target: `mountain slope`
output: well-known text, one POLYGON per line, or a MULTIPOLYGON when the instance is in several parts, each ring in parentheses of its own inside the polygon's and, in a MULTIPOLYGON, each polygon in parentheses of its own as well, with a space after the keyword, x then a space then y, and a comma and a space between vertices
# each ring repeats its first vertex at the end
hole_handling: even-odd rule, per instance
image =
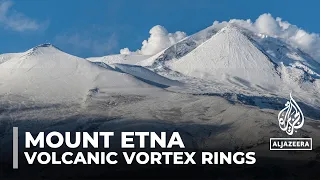
POLYGON ((11 59, 17 58, 21 56, 23 53, 7 53, 3 54, 0 54, 0 64, 1 64, 11 59))
POLYGON ((121 64, 115 63, 117 64, 113 64, 116 70, 129 74, 133 76, 156 86, 162 87, 164 88, 172 86, 180 86, 183 84, 178 81, 169 79, 159 75, 156 73, 144 67, 136 65, 121 64))
POLYGON ((48 44, 43 44, 32 49, 24 53, 20 57, 11 59, 5 62, 0 65, 0 94, 25 96, 26 97, 47 102, 66 101, 70 102, 80 100, 86 97, 91 89, 103 88, 113 92, 132 93, 139 92, 139 89, 149 88, 156 91, 156 89, 145 83, 129 75, 117 72, 100 67, 84 59, 73 56, 65 53, 48 44))
POLYGON ((190 36, 185 38, 177 43, 171 46, 152 56, 144 60, 137 63, 138 65, 151 67, 152 68, 160 69, 165 67, 166 62, 174 59, 178 59, 184 56, 193 50, 208 39, 218 31, 218 29, 212 26, 209 27, 204 29, 190 36))
POLYGON ((116 55, 111 55, 100 57, 95 57, 85 58, 88 60, 92 62, 102 62, 106 64, 122 63, 127 64, 135 64, 146 59, 150 57, 149 55, 136 55, 132 54, 128 55, 120 54, 114 54, 116 55))

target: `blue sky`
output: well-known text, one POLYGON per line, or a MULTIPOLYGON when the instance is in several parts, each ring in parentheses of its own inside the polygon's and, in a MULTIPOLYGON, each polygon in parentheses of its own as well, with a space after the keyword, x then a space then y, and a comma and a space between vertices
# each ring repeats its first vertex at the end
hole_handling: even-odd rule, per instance
POLYGON ((315 1, 273 0, 263 1, 250 0, 240 1, 236 0, 232 1, 228 0, 219 1, 209 0, 163 0, 159 1, 145 0, 79 0, 75 1, 67 0, 0 0, 0 53, 17 52, 25 51, 39 44, 48 42, 52 43, 61 49, 71 54, 83 57, 99 56, 118 53, 121 48, 127 47, 132 50, 140 49, 142 41, 148 38, 150 28, 158 24, 163 26, 170 32, 182 31, 190 35, 212 24, 214 20, 222 21, 232 19, 250 19, 254 20, 264 13, 270 13, 275 17, 279 17, 309 32, 319 33, 320 28, 319 19, 320 15, 319 12, 320 2, 315 1))

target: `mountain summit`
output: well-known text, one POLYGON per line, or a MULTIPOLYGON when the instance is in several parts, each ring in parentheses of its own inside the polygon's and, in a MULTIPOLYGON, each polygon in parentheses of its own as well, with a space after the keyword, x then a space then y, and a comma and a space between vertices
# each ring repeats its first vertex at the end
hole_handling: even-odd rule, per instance
POLYGON ((275 65, 269 60, 267 56, 260 51, 238 28, 231 25, 228 25, 222 29, 208 40, 199 46, 194 50, 171 65, 172 69, 181 72, 186 75, 206 79, 221 81, 228 81, 226 82, 235 81, 241 84, 245 83, 246 86, 261 86, 270 90, 274 88, 273 84, 278 84, 280 78, 275 69, 275 65))

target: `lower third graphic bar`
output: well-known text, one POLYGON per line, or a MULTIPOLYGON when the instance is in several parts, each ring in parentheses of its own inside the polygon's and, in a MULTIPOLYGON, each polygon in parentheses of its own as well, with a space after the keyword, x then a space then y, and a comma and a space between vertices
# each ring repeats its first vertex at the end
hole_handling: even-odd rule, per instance
POLYGON ((13 169, 18 169, 18 127, 13 127, 13 169))

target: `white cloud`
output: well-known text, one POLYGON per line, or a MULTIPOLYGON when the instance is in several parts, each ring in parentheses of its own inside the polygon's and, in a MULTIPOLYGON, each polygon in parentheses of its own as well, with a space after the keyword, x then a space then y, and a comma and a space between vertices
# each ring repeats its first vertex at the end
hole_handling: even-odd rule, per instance
POLYGON ((269 34, 278 35, 281 30, 279 23, 270 15, 272 14, 261 14, 257 20, 256 20, 254 24, 258 31, 261 33, 269 34))
MULTIPOLYGON (((266 13, 261 15, 254 21, 250 20, 232 19, 229 22, 225 21, 222 22, 214 21, 213 26, 216 29, 220 29, 227 25, 228 23, 232 23, 256 33, 266 34, 272 37, 280 38, 291 45, 302 50, 312 56, 316 60, 320 63, 320 38, 319 34, 313 33, 309 33, 302 29, 286 21, 283 21, 280 17, 274 18, 270 13, 266 13)), ((126 48, 120 50, 120 54, 133 54, 131 53, 140 54, 151 55, 155 54, 179 41, 185 37, 186 37, 186 33, 179 31, 174 33, 170 33, 162 26, 158 25, 153 27, 150 31, 150 37, 142 42, 142 47, 136 51, 133 52, 126 48)))
MULTIPOLYGON (((320 63, 320 38, 319 34, 313 33, 309 33, 295 25, 293 25, 286 21, 283 21, 280 17, 274 18, 271 14, 267 13, 260 15, 253 23, 251 20, 247 20, 231 19, 229 22, 252 31, 256 33, 260 33, 268 35, 273 37, 277 37, 282 39, 288 43, 304 51, 310 55, 316 60, 320 63)), ((216 21, 212 24, 215 28, 219 29, 225 26, 225 25, 229 23, 225 21, 221 22, 216 21)))
POLYGON ((13 2, 10 0, 3 0, 5 1, 0 1, 0 26, 2 26, 8 29, 21 32, 23 31, 30 30, 38 30, 44 26, 45 25, 40 24, 34 20, 28 17, 21 13, 14 10, 12 10, 13 2))
POLYGON ((127 55, 133 53, 131 52, 130 51, 128 48, 124 48, 120 50, 120 54, 126 54, 127 55))
POLYGON ((168 33, 168 32, 163 26, 157 25, 152 28, 149 30, 150 35, 148 39, 149 40, 144 40, 142 43, 142 47, 138 50, 134 52, 132 52, 127 48, 121 49, 120 52, 122 54, 130 54, 135 53, 133 54, 151 55, 155 54, 168 47, 176 43, 186 37, 186 33, 179 31, 178 31, 174 33, 168 33))

